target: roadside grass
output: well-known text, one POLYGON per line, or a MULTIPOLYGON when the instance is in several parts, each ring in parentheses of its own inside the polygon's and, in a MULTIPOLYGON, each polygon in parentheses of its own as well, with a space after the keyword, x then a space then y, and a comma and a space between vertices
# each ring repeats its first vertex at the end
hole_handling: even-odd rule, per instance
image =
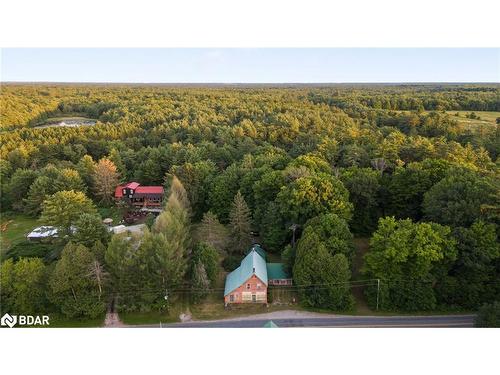
POLYGON ((6 213, 1 215, 0 222, 1 231, 0 234, 0 256, 2 256, 15 244, 24 240, 26 235, 34 228, 40 225, 37 219, 22 214, 6 213))
POLYGON ((75 319, 71 320, 62 316, 55 315, 55 316, 49 314, 50 318, 50 326, 42 326, 48 328, 96 328, 104 326, 104 316, 98 318, 90 319, 75 319))
POLYGON ((146 312, 127 312, 119 313, 119 317, 122 322, 127 325, 159 324, 160 323, 172 323, 179 322, 179 316, 182 310, 181 306, 173 305, 169 310, 169 312, 160 312, 156 311, 146 312))

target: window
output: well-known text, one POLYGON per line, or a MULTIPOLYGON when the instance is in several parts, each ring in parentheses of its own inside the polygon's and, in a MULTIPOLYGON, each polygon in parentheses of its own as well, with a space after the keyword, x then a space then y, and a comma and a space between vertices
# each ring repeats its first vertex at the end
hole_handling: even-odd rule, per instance
POLYGON ((248 291, 251 287, 250 283, 249 282, 246 286, 246 287, 248 291))
POLYGON ((257 298, 256 300, 256 295, 254 294, 252 294, 252 302, 256 302, 257 298))
POLYGON ((261 284, 259 283, 257 283, 257 289, 261 289, 261 284))
POLYGON ((234 296, 232 293, 230 296, 230 302, 234 302, 234 296))

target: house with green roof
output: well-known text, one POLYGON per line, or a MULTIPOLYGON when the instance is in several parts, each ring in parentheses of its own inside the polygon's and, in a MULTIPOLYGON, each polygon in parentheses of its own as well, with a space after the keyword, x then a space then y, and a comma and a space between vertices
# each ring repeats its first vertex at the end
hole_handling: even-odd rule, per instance
POLYGON ((226 306, 230 304, 251 303, 260 303, 267 304, 267 291, 268 285, 291 285, 291 278, 289 278, 284 269, 283 264, 279 263, 266 263, 266 256, 265 252, 258 244, 254 244, 250 249, 238 268, 227 275, 226 280, 224 294, 224 301, 226 306))

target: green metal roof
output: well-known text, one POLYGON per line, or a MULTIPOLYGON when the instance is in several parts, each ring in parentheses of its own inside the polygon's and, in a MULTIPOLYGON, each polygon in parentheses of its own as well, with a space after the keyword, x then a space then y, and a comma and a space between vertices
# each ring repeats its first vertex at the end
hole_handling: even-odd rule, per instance
POLYGON ((268 279, 272 280, 275 279, 289 279, 290 277, 285 271, 285 269, 283 263, 267 263, 267 273, 268 279))
POLYGON ((265 323, 263 327, 266 328, 279 328, 279 326, 275 324, 272 320, 271 320, 266 323, 265 323))
POLYGON ((253 244, 251 248, 249 250, 247 254, 254 250, 255 251, 265 260, 266 260, 266 253, 261 247, 259 244, 253 244))
POLYGON ((238 268, 227 275, 226 279, 224 295, 225 296, 232 292, 240 286, 254 274, 263 282, 267 285, 268 281, 266 264, 264 259, 258 252, 254 246, 247 256, 242 260, 241 264, 238 268))

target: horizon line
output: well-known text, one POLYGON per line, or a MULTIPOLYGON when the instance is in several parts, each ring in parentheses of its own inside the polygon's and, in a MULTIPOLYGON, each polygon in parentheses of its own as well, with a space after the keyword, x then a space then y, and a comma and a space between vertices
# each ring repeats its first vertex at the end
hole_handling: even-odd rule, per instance
POLYGON ((336 82, 332 81, 312 82, 299 81, 295 82, 260 82, 256 81, 252 82, 220 82, 214 81, 200 82, 180 81, 176 82, 172 81, 164 82, 150 82, 128 81, 4 81, 0 80, 0 84, 137 84, 152 85, 156 84, 165 85, 236 85, 254 84, 259 85, 285 85, 289 84, 300 85, 321 85, 344 84, 491 84, 500 85, 500 81, 340 81, 336 82))

